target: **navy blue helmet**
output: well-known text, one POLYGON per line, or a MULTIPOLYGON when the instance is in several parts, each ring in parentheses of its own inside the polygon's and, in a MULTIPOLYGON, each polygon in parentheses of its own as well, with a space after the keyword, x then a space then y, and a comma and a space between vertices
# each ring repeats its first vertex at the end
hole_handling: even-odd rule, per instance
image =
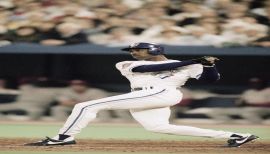
POLYGON ((160 55, 164 54, 164 47, 160 46, 161 45, 151 43, 139 42, 140 43, 135 43, 131 45, 127 48, 124 48, 121 50, 126 51, 130 51, 130 49, 148 49, 148 53, 152 55, 160 55))

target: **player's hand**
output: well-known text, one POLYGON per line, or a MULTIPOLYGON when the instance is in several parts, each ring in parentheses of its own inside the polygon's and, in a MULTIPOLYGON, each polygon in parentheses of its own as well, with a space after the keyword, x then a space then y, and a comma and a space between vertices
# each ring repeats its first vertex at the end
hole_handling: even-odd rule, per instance
POLYGON ((195 59, 191 59, 194 61, 198 63, 202 63, 200 64, 207 66, 212 66, 218 61, 220 60, 216 57, 210 56, 205 56, 200 58, 195 59))

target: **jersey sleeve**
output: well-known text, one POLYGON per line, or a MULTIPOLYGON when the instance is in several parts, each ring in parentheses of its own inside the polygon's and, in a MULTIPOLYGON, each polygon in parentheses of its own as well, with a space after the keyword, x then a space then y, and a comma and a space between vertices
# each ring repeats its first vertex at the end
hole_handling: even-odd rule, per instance
POLYGON ((199 79, 201 75, 203 72, 203 65, 199 64, 195 64, 187 66, 188 73, 190 77, 190 78, 194 78, 199 79))
POLYGON ((122 61, 124 62, 119 62, 116 64, 116 68, 120 71, 122 75, 124 75, 132 73, 132 69, 135 67, 142 65, 143 65, 143 62, 137 61, 122 61))

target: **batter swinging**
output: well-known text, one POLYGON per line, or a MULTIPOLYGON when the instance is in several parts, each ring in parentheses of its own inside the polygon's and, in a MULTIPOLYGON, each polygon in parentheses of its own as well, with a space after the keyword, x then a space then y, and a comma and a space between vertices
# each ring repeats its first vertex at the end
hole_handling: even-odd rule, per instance
POLYGON ((128 51, 137 61, 125 61, 117 63, 116 67, 130 82, 131 88, 131 92, 126 94, 80 103, 76 105, 64 125, 59 131, 58 135, 52 138, 47 138, 41 141, 25 144, 31 146, 65 145, 76 143, 74 137, 90 122, 95 119, 96 115, 100 110, 115 109, 129 109, 133 117, 137 121, 147 130, 154 132, 178 135, 184 135, 205 137, 218 138, 224 138, 228 139, 228 147, 237 147, 243 144, 256 139, 259 137, 249 134, 242 134, 230 132, 205 129, 187 126, 174 125, 169 123, 170 107, 180 102, 182 98, 181 88, 189 78, 194 78, 202 80, 214 81, 219 79, 219 75, 214 64, 217 59, 214 57, 204 57, 196 59, 183 61, 173 60, 167 59, 164 55, 164 48, 160 45, 149 43, 135 43, 121 50, 128 51))

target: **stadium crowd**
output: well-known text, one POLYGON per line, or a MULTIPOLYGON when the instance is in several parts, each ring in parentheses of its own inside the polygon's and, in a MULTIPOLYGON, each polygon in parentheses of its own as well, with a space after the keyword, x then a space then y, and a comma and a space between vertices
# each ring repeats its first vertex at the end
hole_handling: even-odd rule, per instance
MULTIPOLYGON (((83 80, 76 79, 68 81, 52 81, 45 77, 30 77, 26 78, 21 78, 17 83, 17 88, 9 88, 8 80, 0 79, 0 120, 12 119, 12 117, 18 118, 25 117, 25 120, 40 120, 44 116, 49 116, 51 120, 62 121, 66 119, 69 115, 76 104, 82 102, 103 98, 119 94, 118 92, 109 92, 105 90, 91 86, 87 81, 83 80)), ((120 118, 125 121, 129 118, 129 114, 125 111, 101 111, 99 114, 99 121, 107 121, 113 117, 120 118)))
POLYGON ((7 45, 16 42, 33 42, 45 45, 65 45, 83 43, 88 43, 112 46, 123 46, 135 42, 141 41, 172 45, 207 45, 219 47, 228 46, 243 46, 250 45, 266 47, 270 47, 270 35, 269 31, 270 19, 270 1, 264 0, 183 0, 90 0, 0 0, 0 46, 7 45))

